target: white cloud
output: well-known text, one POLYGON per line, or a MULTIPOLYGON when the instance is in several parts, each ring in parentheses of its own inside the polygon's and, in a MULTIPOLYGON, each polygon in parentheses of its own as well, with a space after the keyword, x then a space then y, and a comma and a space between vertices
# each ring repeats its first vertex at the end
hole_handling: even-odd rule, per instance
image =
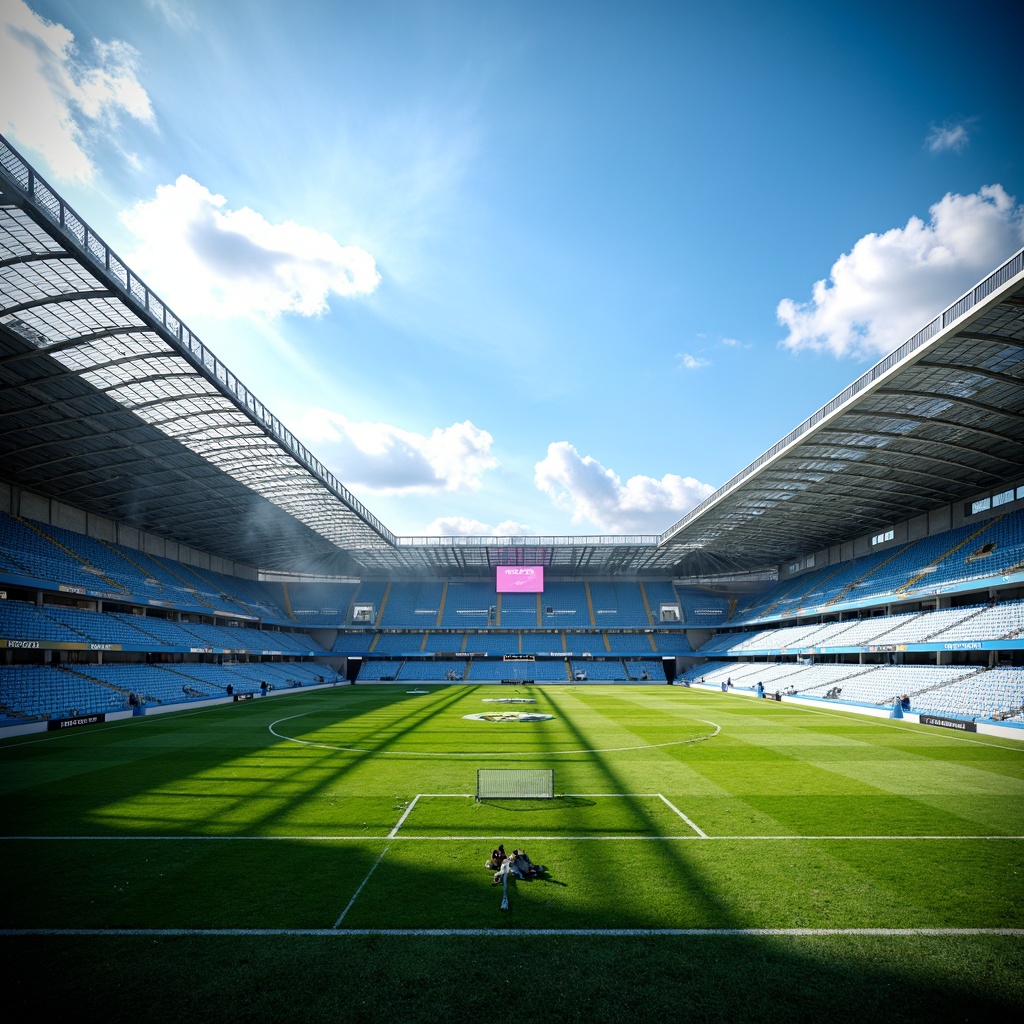
POLYGON ((778 320, 790 331, 782 344, 791 349, 827 350, 838 356, 876 357, 886 354, 905 341, 975 283, 1015 252, 1024 240, 1024 210, 998 183, 968 195, 949 194, 931 207, 928 223, 912 216, 905 227, 865 236, 833 264, 829 280, 815 282, 810 303, 800 303, 784 298, 777 307, 778 320))
POLYGON ((705 358, 686 353, 678 353, 676 358, 680 366, 688 370, 693 370, 702 368, 710 365, 710 360, 705 358))
POLYGON ((926 146, 931 153, 937 153, 945 151, 962 152, 969 140, 968 122, 964 122, 941 127, 934 126, 926 140, 926 146))
POLYGON ((155 199, 140 202, 120 215, 123 222, 140 239, 137 250, 127 255, 130 263, 174 306, 223 317, 248 316, 272 318, 288 312, 310 317, 326 312, 330 295, 349 297, 370 294, 381 280, 373 256, 361 247, 342 245, 328 233, 288 221, 274 225, 252 209, 229 210, 224 197, 213 193, 184 174, 174 184, 157 187, 155 199))
POLYGON ((6 0, 0 6, 0 120, 4 133, 21 145, 42 155, 57 179, 90 182, 95 170, 88 152, 92 137, 115 130, 124 114, 150 125, 155 121, 149 97, 137 78, 138 52, 125 42, 92 40, 91 56, 83 57, 72 33, 61 24, 47 21, 30 10, 24 0, 6 0))
POLYGON ((535 466, 536 487, 551 498, 557 506, 571 514, 573 522, 589 521, 601 531, 615 533, 660 533, 713 492, 714 488, 693 478, 667 474, 659 480, 648 476, 635 476, 623 483, 617 474, 589 456, 583 457, 569 442, 562 441, 549 444, 547 457, 535 466))
POLYGON ((427 436, 384 423, 350 421, 343 414, 320 408, 312 408, 301 418, 296 432, 346 486, 360 487, 383 494, 476 490, 480 488, 482 473, 497 467, 499 461, 491 454, 492 436, 467 421, 435 429, 427 436))
POLYGON ((474 536, 497 537, 517 537, 532 534, 530 528, 523 524, 508 519, 494 527, 477 520, 459 516, 449 517, 439 517, 425 527, 422 536, 474 536))

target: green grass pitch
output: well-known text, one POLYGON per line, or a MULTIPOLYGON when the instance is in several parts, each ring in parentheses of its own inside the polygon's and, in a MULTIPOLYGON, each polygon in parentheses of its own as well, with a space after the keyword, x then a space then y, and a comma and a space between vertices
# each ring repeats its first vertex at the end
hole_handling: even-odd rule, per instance
POLYGON ((560 687, 432 686, 421 696, 398 687, 358 685, 16 739, 0 743, 1 948, 9 977, 7 1005, 17 1020, 36 1019, 43 1003, 84 1020, 467 1020, 514 1014, 522 1019, 604 1020, 1017 1020, 1024 1005, 1024 743, 678 687, 560 687), (477 767, 554 768, 556 799, 474 801, 477 767), (496 843, 524 847, 550 870, 540 880, 510 883, 507 913, 483 863, 496 843), (462 718, 497 707, 484 698, 530 695, 551 721, 490 724, 462 718))

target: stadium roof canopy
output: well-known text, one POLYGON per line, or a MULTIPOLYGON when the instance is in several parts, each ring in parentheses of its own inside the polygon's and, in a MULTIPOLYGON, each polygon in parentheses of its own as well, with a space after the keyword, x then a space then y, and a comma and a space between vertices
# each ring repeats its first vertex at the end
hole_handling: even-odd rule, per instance
POLYGON ((757 571, 983 492, 1018 476, 1024 466, 1024 249, 1017 254, 660 536, 397 538, 352 495, 133 272, 5 140, 0 136, 0 477, 28 490, 262 570, 327 575, 484 577, 498 564, 541 564, 558 576, 644 575, 690 577, 757 571))

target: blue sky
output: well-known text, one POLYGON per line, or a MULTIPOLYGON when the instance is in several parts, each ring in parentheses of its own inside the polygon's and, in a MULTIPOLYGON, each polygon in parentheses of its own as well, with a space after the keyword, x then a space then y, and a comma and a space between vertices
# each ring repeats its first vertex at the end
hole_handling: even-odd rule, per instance
POLYGON ((571 534, 661 532, 1024 243, 1024 125, 1009 4, 975 19, 944 3, 783 4, 301 2, 0 0, 0 129, 189 325, 388 527, 397 533, 571 534))

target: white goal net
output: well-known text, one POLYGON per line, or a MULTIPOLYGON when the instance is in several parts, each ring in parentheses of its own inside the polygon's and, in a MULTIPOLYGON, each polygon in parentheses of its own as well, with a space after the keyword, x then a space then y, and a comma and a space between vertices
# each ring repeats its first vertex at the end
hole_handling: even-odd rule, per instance
POLYGON ((490 798, 554 798, 554 769, 477 769, 477 801, 490 798))

